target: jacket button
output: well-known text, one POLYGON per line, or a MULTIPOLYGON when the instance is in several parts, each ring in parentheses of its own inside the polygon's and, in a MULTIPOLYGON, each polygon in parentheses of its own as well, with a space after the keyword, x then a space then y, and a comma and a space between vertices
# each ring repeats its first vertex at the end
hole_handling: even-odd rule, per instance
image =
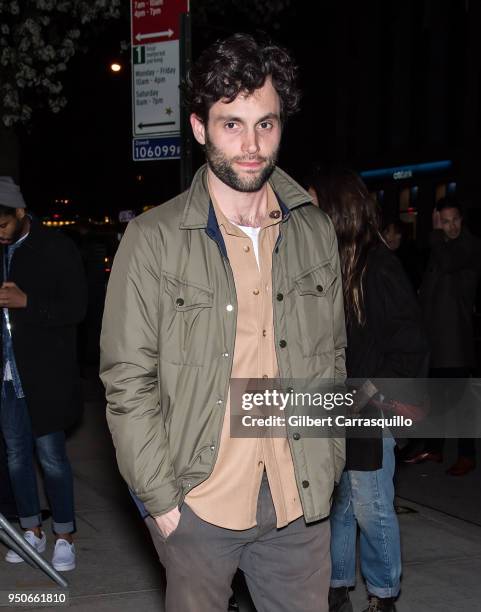
POLYGON ((318 292, 322 292, 323 291, 323 287, 321 285, 317 285, 316 289, 317 289, 318 292))
POLYGON ((234 308, 233 305, 229 304, 226 306, 226 310, 229 312, 232 312, 234 308))
POLYGON ((274 219, 278 219, 279 218, 281 214, 279 210, 274 210, 269 213, 269 217, 274 219))
POLYGON ((299 440, 301 436, 300 435, 300 434, 296 432, 296 433, 293 434, 293 439, 295 440, 299 440))
POLYGON ((285 348, 287 346, 287 342, 284 340, 280 340, 279 345, 281 348, 285 348))
POLYGON ((282 301, 284 296, 283 295, 282 293, 278 293, 276 297, 277 299, 277 301, 282 301))
POLYGON ((179 306, 183 306, 184 304, 184 300, 182 298, 178 298, 176 301, 176 305, 179 306))
POLYGON ((217 405, 221 405, 223 404, 223 400, 222 399, 218 399, 216 402, 217 405))
POLYGON ((229 357, 229 353, 228 352, 225 352, 221 355, 225 358, 228 358, 229 357))
POLYGON ((308 488, 309 486, 309 481, 305 480, 301 482, 303 483, 302 484, 303 488, 308 488))

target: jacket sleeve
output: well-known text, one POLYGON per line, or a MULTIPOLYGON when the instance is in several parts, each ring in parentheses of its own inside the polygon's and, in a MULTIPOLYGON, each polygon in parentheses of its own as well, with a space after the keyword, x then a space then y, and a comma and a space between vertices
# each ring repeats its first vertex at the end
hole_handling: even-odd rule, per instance
MULTIPOLYGON (((337 239, 335 231, 331 220, 327 218, 329 223, 330 249, 330 257, 331 265, 336 275, 336 280, 333 289, 333 325, 335 360, 335 384, 344 385, 346 378, 346 373, 345 350, 347 342, 345 323, 345 316, 341 270, 337 239)), ((330 444, 331 442, 334 461, 334 479, 336 483, 340 482, 341 476, 345 466, 346 455, 345 432, 343 428, 336 426, 331 433, 330 444)))
POLYGON ((115 257, 107 292, 101 335, 101 361, 100 376, 105 386, 107 402, 107 420, 113 439, 120 472, 130 488, 143 503, 151 515, 158 516, 174 508, 180 500, 180 491, 176 481, 160 407, 157 370, 158 352, 158 310, 160 283, 160 260, 138 223, 135 219, 128 226, 115 257))
POLYGON ((331 265, 336 275, 336 280, 333 289, 333 325, 335 358, 335 382, 344 384, 346 376, 345 351, 347 342, 346 338, 345 317, 342 281, 342 275, 341 271, 337 240, 334 228, 330 219, 328 218, 330 233, 330 257, 331 265))
POLYGON ((40 290, 27 289, 27 308, 16 310, 16 316, 23 322, 45 327, 59 327, 76 325, 82 321, 85 315, 87 307, 87 288, 85 274, 80 254, 75 244, 64 236, 59 236, 52 245, 49 261, 48 273, 50 278, 40 290))
POLYGON ((382 262, 382 266, 374 277, 375 286, 370 288, 375 296, 377 304, 373 304, 374 312, 378 312, 378 321, 375 329, 378 335, 378 341, 383 350, 383 360, 374 376, 381 378, 414 378, 427 375, 428 347, 420 310, 415 295, 400 263, 395 256, 391 256, 382 262))

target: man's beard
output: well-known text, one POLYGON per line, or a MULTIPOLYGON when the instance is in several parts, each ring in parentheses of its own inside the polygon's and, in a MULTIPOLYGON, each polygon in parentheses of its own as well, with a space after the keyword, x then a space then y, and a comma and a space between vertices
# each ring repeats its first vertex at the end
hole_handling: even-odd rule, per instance
POLYGON ((268 157, 255 156, 254 158, 247 156, 238 156, 228 159, 212 142, 206 133, 205 151, 207 162, 214 174, 224 183, 233 189, 240 192, 258 192, 270 177, 274 171, 277 159, 278 149, 276 149, 272 155, 268 157), (248 161, 256 161, 266 162, 261 171, 245 178, 241 178, 235 171, 233 165, 234 162, 246 162, 248 161))

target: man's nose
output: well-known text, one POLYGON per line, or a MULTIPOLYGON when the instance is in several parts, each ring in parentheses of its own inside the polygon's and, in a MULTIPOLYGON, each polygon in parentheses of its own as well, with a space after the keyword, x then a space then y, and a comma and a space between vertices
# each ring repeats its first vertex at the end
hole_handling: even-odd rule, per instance
POLYGON ((259 150, 258 138, 255 129, 250 130, 246 130, 244 137, 243 144, 243 151, 251 155, 257 153, 259 150))

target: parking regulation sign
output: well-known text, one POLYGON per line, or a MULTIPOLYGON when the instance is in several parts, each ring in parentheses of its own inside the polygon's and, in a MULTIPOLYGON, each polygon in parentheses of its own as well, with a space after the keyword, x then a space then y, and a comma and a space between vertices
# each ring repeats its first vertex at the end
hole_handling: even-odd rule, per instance
POLYGON ((175 159, 180 158, 180 135, 179 60, 180 14, 188 12, 188 0, 131 0, 132 86, 132 124, 134 140, 133 146, 134 160, 175 159), (142 139, 142 144, 135 143, 138 138, 142 139))

